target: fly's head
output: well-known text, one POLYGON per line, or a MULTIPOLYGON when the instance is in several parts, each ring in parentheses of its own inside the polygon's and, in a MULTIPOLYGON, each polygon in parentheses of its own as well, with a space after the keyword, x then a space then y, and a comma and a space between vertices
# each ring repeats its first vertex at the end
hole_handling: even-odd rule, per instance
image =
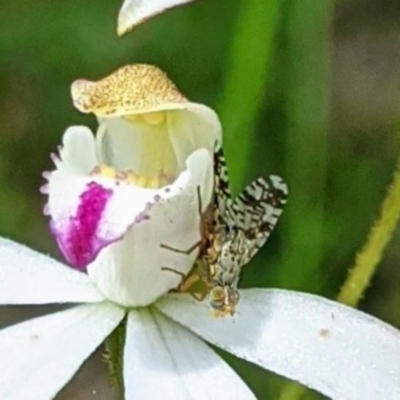
POLYGON ((236 306, 239 300, 239 294, 238 290, 229 286, 214 286, 209 293, 209 303, 211 310, 211 314, 215 317, 224 317, 228 314, 232 316, 235 314, 236 306))

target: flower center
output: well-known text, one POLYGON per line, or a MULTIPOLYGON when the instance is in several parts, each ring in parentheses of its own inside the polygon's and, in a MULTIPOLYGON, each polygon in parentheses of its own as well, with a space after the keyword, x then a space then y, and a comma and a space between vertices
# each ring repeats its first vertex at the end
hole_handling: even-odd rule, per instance
POLYGON ((137 122, 141 119, 146 123, 150 124, 151 125, 157 125, 163 123, 166 119, 166 117, 165 112, 148 112, 150 113, 139 114, 135 114, 127 115, 126 114, 125 119, 132 122, 137 122))
POLYGON ((152 188, 159 188, 171 183, 185 167, 184 162, 189 154, 185 154, 180 161, 181 154, 176 148, 175 138, 170 136, 170 128, 177 121, 174 111, 168 112, 152 112, 140 114, 131 114, 116 118, 101 118, 99 130, 97 134, 97 153, 100 164, 100 170, 96 172, 104 176, 125 180, 135 185, 152 188))
POLYGON ((169 177, 162 171, 157 175, 152 177, 148 177, 141 175, 139 175, 132 171, 125 171, 119 172, 114 168, 104 164, 102 164, 95 167, 93 171, 89 174, 92 176, 98 176, 111 179, 125 182, 139 187, 155 189, 163 187, 170 184, 173 180, 169 177))

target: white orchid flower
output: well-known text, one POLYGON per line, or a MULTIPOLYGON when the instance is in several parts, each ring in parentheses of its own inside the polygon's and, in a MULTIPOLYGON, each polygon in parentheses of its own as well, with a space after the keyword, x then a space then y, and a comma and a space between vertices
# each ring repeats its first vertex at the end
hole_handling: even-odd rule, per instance
POLYGON ((197 188, 200 188, 200 201, 203 209, 209 204, 213 187, 213 172, 212 155, 216 140, 221 140, 221 127, 217 116, 212 110, 202 105, 190 102, 183 97, 172 83, 158 68, 146 65, 129 65, 98 82, 79 80, 72 85, 72 95, 75 106, 84 112, 94 112, 99 120, 99 128, 95 139, 89 129, 82 127, 71 127, 65 134, 59 157, 53 156, 57 169, 47 175, 49 200, 46 211, 51 216, 51 228, 66 259, 72 266, 87 270, 91 278, 109 299, 127 306, 147 305, 178 284, 180 275, 162 270, 163 266, 172 266, 178 273, 189 273, 197 254, 196 250, 187 255, 176 253, 159 246, 165 244, 183 250, 200 241, 200 213, 192 211, 198 209, 197 188), (128 268, 120 268, 121 263, 128 268))
POLYGON ((119 12, 118 19, 117 34, 121 36, 152 17, 162 13, 168 9, 194 1, 195 0, 124 0, 123 4, 119 12))
POLYGON ((210 343, 246 360, 306 385, 334 399, 357 400, 400 399, 400 333, 386 324, 361 312, 317 296, 283 290, 253 289, 241 290, 236 315, 216 319, 209 314, 207 304, 197 301, 187 294, 167 294, 179 284, 180 276, 161 269, 168 266, 187 274, 197 254, 182 254, 159 247, 164 243, 184 250, 200 239, 197 187, 201 189, 202 207, 210 200, 213 180, 211 153, 215 140, 220 140, 220 125, 213 111, 184 99, 160 71, 149 66, 130 66, 97 83, 80 81, 73 86, 73 99, 82 111, 96 113, 100 123, 96 137, 85 127, 70 128, 65 135, 59 157, 54 157, 56 170, 46 175, 49 201, 47 210, 56 239, 71 268, 7 239, 0 239, 0 305, 68 303, 80 303, 72 308, 11 326, 0 331, 0 400, 41 400, 53 398, 73 376, 82 364, 126 317, 127 321, 122 363, 125 399, 199 400, 208 399, 255 399, 254 395, 241 379, 205 342, 210 343))
POLYGON ((359 311, 313 295, 282 290, 264 289, 240 290, 240 300, 235 317, 211 318, 206 304, 198 302, 185 294, 166 295, 149 307, 132 308, 111 301, 101 293, 89 275, 67 267, 43 255, 5 239, 0 239, 0 304, 85 303, 71 309, 17 324, 0 331, 1 368, 0 381, 0 398, 5 400, 24 399, 41 400, 53 398, 73 376, 81 365, 127 316, 126 336, 123 360, 125 399, 228 399, 256 399, 236 373, 206 345, 205 341, 279 374, 298 381, 334 399, 347 400, 396 400, 400 398, 400 335, 398 331, 384 323, 359 311))

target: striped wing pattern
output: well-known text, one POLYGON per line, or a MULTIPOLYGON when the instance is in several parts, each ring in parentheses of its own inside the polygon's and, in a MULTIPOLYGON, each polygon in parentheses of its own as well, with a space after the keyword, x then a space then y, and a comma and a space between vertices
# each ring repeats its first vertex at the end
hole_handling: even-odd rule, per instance
POLYGON ((229 180, 228 171, 227 167, 226 162, 221 144, 216 143, 214 151, 214 180, 215 178, 214 187, 214 206, 218 213, 222 219, 222 223, 231 226, 229 219, 227 215, 233 203, 232 196, 229 186, 229 180))
POLYGON ((285 182, 279 176, 271 175, 267 178, 258 178, 245 188, 243 192, 235 199, 230 209, 231 214, 230 218, 234 219, 234 224, 237 230, 243 232, 248 242, 247 259, 249 261, 265 243, 275 227, 287 201, 288 190, 285 182))
POLYGON ((233 239, 239 232, 243 233, 247 241, 247 253, 246 262, 248 262, 264 244, 271 234, 280 216, 287 201, 288 189, 286 184, 279 176, 271 175, 266 179, 261 177, 257 179, 247 186, 240 195, 233 200, 229 187, 229 179, 227 166, 221 145, 216 144, 214 155, 215 188, 214 205, 218 213, 220 220, 220 224, 224 225, 227 232, 226 237, 233 239))

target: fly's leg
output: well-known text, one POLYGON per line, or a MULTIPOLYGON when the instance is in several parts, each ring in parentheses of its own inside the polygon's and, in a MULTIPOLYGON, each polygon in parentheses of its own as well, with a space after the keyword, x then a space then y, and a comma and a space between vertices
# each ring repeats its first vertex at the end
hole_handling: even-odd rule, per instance
POLYGON ((170 271, 177 274, 181 277, 181 281, 178 286, 174 291, 189 293, 196 300, 202 302, 205 298, 208 292, 200 293, 191 291, 191 288, 197 283, 202 280, 200 275, 196 273, 190 274, 188 276, 181 272, 169 267, 162 267, 161 269, 164 271, 170 271))
POLYGON ((200 293, 194 292, 190 292, 191 296, 195 298, 195 300, 199 301, 200 302, 204 301, 205 297, 206 299, 207 293, 207 292, 200 293))
MULTIPOLYGON (((199 301, 203 301, 208 293, 208 290, 204 290, 201 292, 199 292, 192 290, 196 284, 200 282, 204 284, 208 287, 208 279, 205 280, 202 273, 195 270, 191 272, 187 275, 173 268, 169 267, 162 267, 162 270, 167 271, 173 272, 177 274, 181 277, 181 281, 178 286, 175 290, 179 292, 185 292, 189 293, 192 297, 199 301)), ((192 253, 196 248, 200 248, 201 251, 204 247, 206 242, 206 226, 205 219, 202 213, 202 203, 201 199, 200 186, 197 186, 198 210, 200 218, 200 240, 196 243, 186 250, 179 249, 163 244, 160 245, 160 247, 176 252, 187 255, 192 253)))
POLYGON ((189 276, 188 276, 181 272, 169 267, 162 267, 161 269, 164 271, 170 271, 180 276, 181 277, 181 281, 176 289, 180 292, 189 292, 192 287, 201 279, 199 275, 197 274, 189 274, 189 276))
POLYGON ((202 240, 201 240, 197 242, 188 249, 186 250, 178 249, 164 244, 160 244, 160 247, 166 249, 182 254, 190 255, 188 254, 190 254, 197 248, 202 245, 202 240))

